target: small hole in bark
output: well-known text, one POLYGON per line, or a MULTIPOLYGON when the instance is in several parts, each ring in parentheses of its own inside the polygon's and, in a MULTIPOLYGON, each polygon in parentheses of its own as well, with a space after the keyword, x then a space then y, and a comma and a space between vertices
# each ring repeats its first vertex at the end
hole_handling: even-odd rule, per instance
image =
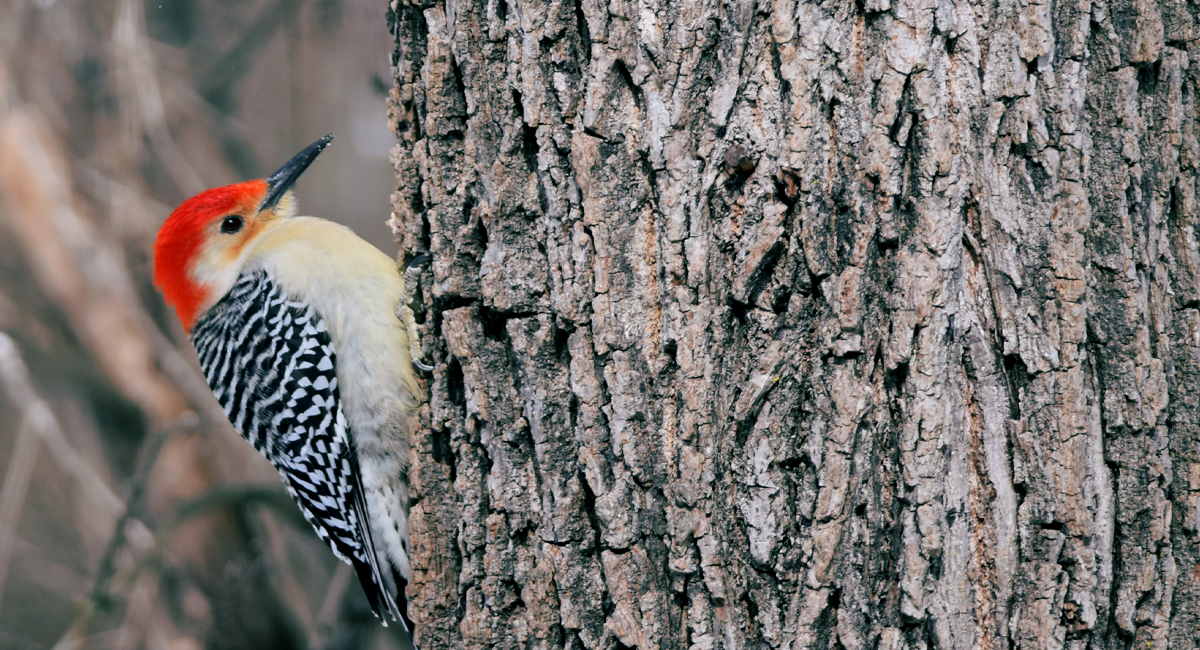
POLYGON ((572 392, 568 406, 568 411, 571 430, 574 431, 577 425, 579 410, 579 400, 572 392))
POLYGON ((523 152, 528 168, 532 171, 538 170, 538 162, 537 158, 539 151, 539 147, 536 136, 537 132, 536 128, 522 123, 523 139, 523 152))
POLYGON ((1139 64, 1137 67, 1138 77, 1138 89, 1140 94, 1154 94, 1157 88, 1157 84, 1161 69, 1162 57, 1152 63, 1139 64))
POLYGON ((860 517, 864 517, 866 513, 867 508, 867 504, 860 504, 856 506, 854 511, 856 516, 860 517))
POLYGON ((502 313, 494 310, 486 306, 482 306, 479 313, 484 336, 489 339, 495 341, 504 341, 506 337, 506 326, 508 318, 502 313))
MULTIPOLYGON (((583 511, 587 514, 593 535, 590 548, 585 545, 584 554, 599 553, 602 548, 600 533, 601 527, 596 511, 596 497, 589 484, 586 476, 581 469, 578 473, 578 483, 582 489, 584 500, 584 506, 583 511)), ((608 599, 607 591, 605 597, 606 608, 611 604, 608 599)), ((578 410, 577 405, 573 412, 578 410)), ((572 402, 576 404, 573 397, 572 402)), ((610 614, 611 610, 606 611, 610 614)))
POLYGON ((772 307, 772 309, 775 314, 783 314, 786 310, 790 302, 790 299, 792 294, 790 290, 785 290, 775 297, 772 307))
POLYGON ((419 190, 412 194, 410 205, 411 205, 414 214, 424 214, 424 205, 423 198, 419 190))
POLYGON ((780 82, 780 95, 785 105, 790 105, 790 101, 792 89, 791 83, 779 72, 783 69, 778 44, 773 41, 770 44, 772 60, 776 74, 775 78, 780 82))
POLYGON ((792 471, 798 469, 803 463, 803 457, 796 457, 787 459, 778 463, 778 466, 782 469, 792 471))
POLYGON ((662 352, 667 359, 660 376, 669 375, 678 371, 679 368, 677 355, 678 351, 678 343, 674 340, 667 340, 662 347, 662 352))
POLYGON ((569 339, 571 332, 559 327, 555 327, 554 334, 554 342, 556 357, 560 360, 566 362, 570 360, 569 343, 569 339))
POLYGON ((461 98, 465 103, 465 94, 466 88, 461 69, 456 60, 452 55, 450 59, 451 70, 455 84, 455 88, 457 92, 457 97, 461 98))
POLYGON ((449 430, 443 427, 435 429, 432 433, 432 455, 435 462, 447 466, 449 471, 449 479, 452 483, 456 478, 456 459, 454 454, 449 430))
POLYGON ((504 0, 497 0, 496 9, 496 16, 501 22, 505 22, 507 18, 508 12, 508 3, 504 0))
POLYGON ((789 206, 795 204, 800 194, 800 186, 799 177, 795 171, 785 169, 781 169, 774 180, 777 200, 789 206))
POLYGON ((752 637, 757 635, 757 617, 759 610, 758 606, 751 597, 749 593, 742 593, 741 601, 745 608, 746 616, 747 628, 746 632, 748 637, 752 637))
POLYGON ((829 276, 826 274, 820 275, 810 272, 808 273, 807 293, 803 295, 813 295, 811 296, 821 295, 820 286, 824 278, 829 276))
POLYGON ((465 384, 461 365, 457 358, 451 358, 447 371, 447 392, 449 400, 452 404, 461 406, 466 404, 465 395, 465 384))
POLYGON ((895 368, 886 372, 885 379, 885 386, 892 391, 897 391, 906 381, 909 371, 909 365, 906 361, 898 364, 895 368))
POLYGON ((1180 206, 1180 199, 1177 185, 1171 185, 1168 207, 1168 222, 1173 223, 1179 223, 1183 221, 1182 216, 1182 212, 1180 206))
MULTIPOLYGON (((476 226, 476 234, 481 248, 486 249, 489 243, 489 237, 487 227, 480 218, 476 226)), ((463 208, 467 208, 465 204, 463 208)))
POLYGON ((1009 354, 1003 356, 1003 362, 1010 389, 1010 419, 1020 419, 1020 390, 1029 384, 1029 378, 1027 367, 1017 354, 1009 354))
POLYGON ((1039 163, 1029 158, 1025 158, 1025 164, 1026 170, 1029 175, 1035 190, 1039 193, 1044 193, 1046 189, 1050 184, 1052 180, 1046 169, 1039 163))
POLYGON ((673 358, 676 356, 678 349, 678 342, 672 339, 668 339, 664 344, 662 348, 663 353, 668 355, 673 358))
POLYGON ((841 605, 842 589, 840 588, 835 588, 830 594, 827 601, 829 607, 833 608, 837 608, 841 605))
POLYGON ((737 321, 739 325, 744 326, 746 323, 746 316, 749 306, 731 298, 728 301, 731 313, 737 321))

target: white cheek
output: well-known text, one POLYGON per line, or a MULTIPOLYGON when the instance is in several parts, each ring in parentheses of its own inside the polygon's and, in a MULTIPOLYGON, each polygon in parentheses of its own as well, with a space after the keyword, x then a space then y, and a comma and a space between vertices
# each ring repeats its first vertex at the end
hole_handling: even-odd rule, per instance
POLYGON ((221 299, 232 288, 240 274, 243 264, 242 258, 231 264, 223 260, 222 252, 214 247, 206 247, 198 257, 190 273, 191 279, 199 285, 207 287, 209 291, 209 300, 200 307, 202 311, 221 299))

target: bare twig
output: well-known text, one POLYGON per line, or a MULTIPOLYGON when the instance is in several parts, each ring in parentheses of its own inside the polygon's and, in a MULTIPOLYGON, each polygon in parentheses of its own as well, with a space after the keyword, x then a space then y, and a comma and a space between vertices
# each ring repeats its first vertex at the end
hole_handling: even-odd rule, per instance
POLYGON ((272 35, 300 8, 301 2, 297 0, 277 0, 274 4, 263 10, 255 21, 251 23, 237 43, 222 54, 203 76, 201 95, 211 99, 225 93, 253 69, 262 50, 270 43, 272 35))
POLYGON ((119 250, 100 239, 93 226, 76 209, 72 198, 71 181, 57 142, 33 110, 18 104, 0 107, 0 191, 11 208, 10 220, 43 290, 67 315, 75 331, 119 390, 146 411, 158 423, 170 421, 188 408, 176 389, 156 370, 156 361, 139 326, 141 307, 119 250))
POLYGON ((125 96, 122 106, 124 110, 126 146, 132 151, 140 148, 143 135, 147 135, 152 149, 175 184, 186 196, 196 193, 206 188, 198 174, 181 151, 171 135, 166 122, 166 113, 159 84, 154 71, 154 61, 145 32, 142 2, 133 0, 121 0, 114 25, 111 43, 116 61, 118 85, 125 96))
POLYGON ((186 520, 217 510, 255 503, 269 507, 290 519, 294 526, 308 526, 294 502, 281 485, 269 485, 244 484, 215 487, 196 497, 178 505, 171 520, 159 525, 160 535, 165 536, 186 520))
POLYGON ((274 610, 279 623, 285 631, 285 636, 300 645, 308 635, 303 622, 311 622, 311 612, 302 598, 288 599, 285 592, 302 592, 293 575, 285 571, 280 571, 279 561, 286 557, 285 549, 271 529, 273 521, 259 509, 249 504, 239 509, 243 523, 250 532, 250 538, 255 558, 255 566, 261 570, 262 586, 260 590, 261 603, 264 609, 274 610))
POLYGON ((352 572, 350 565, 339 561, 318 615, 313 636, 310 641, 309 647, 316 650, 326 647, 338 621, 338 616, 342 599, 351 585, 352 572))
MULTIPOLYGON (((270 43, 272 35, 296 13, 302 4, 301 0, 278 0, 262 11, 242 34, 239 40, 216 60, 199 78, 202 97, 214 107, 228 113, 234 106, 233 90, 237 83, 253 70, 263 49, 270 43)), ((224 137, 221 144, 226 160, 241 177, 250 177, 258 173, 254 152, 241 137, 224 137)))
POLYGON ((32 420, 39 415, 31 411, 26 411, 17 438, 16 446, 9 463, 0 497, 0 599, 2 599, 7 571, 12 554, 18 524, 37 457, 38 445, 37 434, 35 428, 39 425, 32 420))
POLYGON ((66 438, 51 410, 31 386, 27 369, 14 342, 7 334, 0 332, 0 384, 11 403, 23 408, 27 414, 38 414, 30 418, 33 429, 45 445, 49 456, 63 472, 75 481, 80 493, 89 501, 92 514, 112 525, 124 509, 122 501, 84 458, 79 455, 66 438))
POLYGON ((142 620, 149 616, 151 612, 156 591, 157 577, 149 575, 143 575, 138 577, 131 592, 125 618, 120 628, 115 648, 119 650, 131 650, 137 647, 141 636, 140 631, 142 620))
POLYGON ((116 555, 125 543, 127 527, 134 518, 142 516, 146 490, 152 469, 165 442, 174 434, 200 426, 200 420, 193 414, 189 412, 173 425, 150 436, 145 445, 126 505, 125 512, 115 525, 113 535, 98 565, 91 596, 93 603, 98 607, 104 607, 108 598, 109 583, 116 572, 116 555))
MULTIPOLYGON (((73 479, 80 495, 89 504, 80 509, 89 515, 83 519, 98 537, 108 534, 108 527, 114 525, 123 510, 123 503, 83 457, 77 453, 66 438, 51 410, 34 389, 30 381, 28 370, 15 343, 7 334, 0 332, 0 386, 8 400, 24 411, 22 433, 18 442, 19 448, 23 439, 34 450, 23 452, 19 449, 14 455, 4 489, 4 505, 0 506, 3 536, 15 535, 15 515, 11 514, 15 509, 7 504, 8 500, 24 502, 24 488, 10 487, 28 483, 28 478, 13 474, 14 470, 18 472, 31 472, 35 459, 33 454, 39 441, 45 444, 48 455, 65 475, 73 479)), ((67 649, 78 647, 90 617, 85 614, 71 628, 56 647, 67 649)), ((7 567, 7 556, 11 551, 11 538, 7 550, 2 552, 3 565, 7 567)))
POLYGON ((227 422, 228 418, 213 395, 211 390, 197 365, 190 362, 157 326, 145 311, 141 311, 139 315, 142 322, 142 326, 162 372, 173 382, 191 405, 198 410, 206 424, 218 424, 227 422))

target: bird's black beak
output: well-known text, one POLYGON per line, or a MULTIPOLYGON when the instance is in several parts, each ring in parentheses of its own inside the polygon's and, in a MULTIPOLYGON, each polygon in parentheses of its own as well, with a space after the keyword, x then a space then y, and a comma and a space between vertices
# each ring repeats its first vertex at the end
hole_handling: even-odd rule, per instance
POLYGON ((260 207, 260 211, 274 207, 300 176, 329 144, 333 138, 332 134, 328 134, 307 147, 294 156, 266 179, 268 189, 266 197, 260 207))

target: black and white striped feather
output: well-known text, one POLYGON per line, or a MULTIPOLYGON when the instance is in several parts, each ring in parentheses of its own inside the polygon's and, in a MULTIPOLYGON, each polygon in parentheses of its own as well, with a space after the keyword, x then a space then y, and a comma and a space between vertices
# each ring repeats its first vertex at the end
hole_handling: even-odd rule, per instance
POLYGON ((336 373, 336 357, 329 332, 319 315, 305 303, 290 300, 265 271, 244 274, 227 295, 199 318, 191 334, 206 380, 235 429, 274 465, 307 521, 340 559, 353 565, 376 615, 386 622, 387 613, 409 631, 406 617, 396 602, 405 603, 403 582, 398 584, 395 597, 388 589, 373 542, 363 486, 349 425, 341 406, 336 373))

